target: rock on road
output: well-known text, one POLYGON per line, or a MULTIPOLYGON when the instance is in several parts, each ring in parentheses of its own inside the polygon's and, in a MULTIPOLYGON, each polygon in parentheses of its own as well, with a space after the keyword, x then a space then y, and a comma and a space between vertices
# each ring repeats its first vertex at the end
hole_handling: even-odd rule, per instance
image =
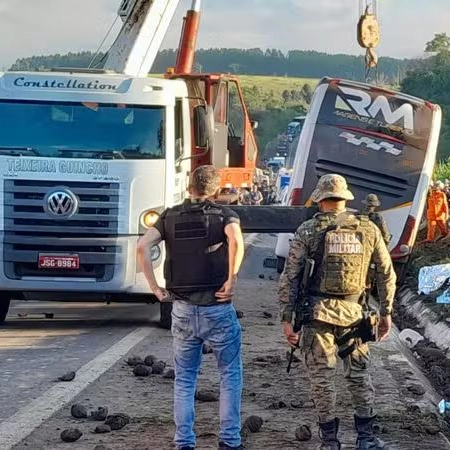
MULTIPOLYGON (((117 305, 117 310, 79 305, 73 310, 68 305, 58 306, 55 316, 61 323, 66 316, 67 325, 51 326, 45 324, 28 327, 24 319, 6 326, 0 333, 8 333, 15 345, 0 347, 3 383, 0 431, 0 443, 8 433, 8 427, 1 427, 14 415, 31 424, 24 433, 32 433, 11 447, 16 450, 67 449, 94 449, 99 443, 110 449, 168 450, 174 448, 172 442, 174 429, 172 415, 173 380, 159 375, 138 378, 124 361, 131 355, 145 356, 152 354, 172 368, 171 333, 156 327, 143 318, 152 314, 157 315, 155 308, 141 305, 117 305), (76 377, 74 382, 82 383, 84 375, 93 373, 93 382, 86 378, 78 393, 67 394, 49 418, 37 424, 32 409, 21 415, 32 398, 48 400, 53 379, 71 369, 76 370, 81 367, 81 378, 76 377), (94 429, 101 423, 86 419, 73 419, 70 414, 71 404, 80 403, 92 410, 106 405, 110 413, 126 413, 132 420, 123 429, 104 434, 95 434, 94 429), (69 444, 60 441, 61 430, 78 427, 84 434, 77 442, 69 444), (86 368, 92 360, 105 359, 102 355, 109 355, 101 369, 86 368), (130 332, 138 342, 133 348, 133 340, 125 341, 130 332), (128 351, 117 359, 117 353, 128 351)), ((247 450, 274 449, 314 449, 318 443, 316 420, 302 363, 296 363, 290 374, 286 374, 286 348, 277 315, 276 291, 278 278, 274 270, 262 268, 263 257, 273 256, 274 236, 257 236, 249 248, 239 282, 235 305, 242 312, 244 373, 243 420, 250 415, 260 415, 264 420, 260 432, 246 434, 245 443, 247 450), (313 433, 309 442, 297 442, 294 430, 301 425, 307 425, 313 433)), ((415 366, 411 356, 401 345, 395 332, 387 342, 372 346, 373 361, 372 374, 377 392, 377 409, 380 415, 379 430, 390 449, 408 450, 421 449, 450 449, 449 442, 440 430, 436 408, 437 396, 415 366)), ((197 402, 197 448, 201 450, 216 449, 218 429, 218 402, 197 402)), ((342 382, 338 380, 339 390, 338 408, 342 423, 340 436, 345 448, 352 448, 355 437, 353 429, 349 396, 342 382)), ((218 376, 213 354, 205 354, 198 388, 218 392, 218 376)), ((38 414, 49 405, 37 401, 34 406, 38 414)))

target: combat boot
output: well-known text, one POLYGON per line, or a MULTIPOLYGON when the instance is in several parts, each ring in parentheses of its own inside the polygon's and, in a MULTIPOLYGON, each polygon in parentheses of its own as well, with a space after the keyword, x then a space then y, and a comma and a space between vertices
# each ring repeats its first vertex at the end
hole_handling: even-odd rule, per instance
POLYGON ((340 450, 341 446, 340 442, 337 438, 337 436, 339 425, 339 419, 335 418, 334 420, 324 423, 319 423, 319 436, 322 442, 318 449, 319 450, 340 450))
POLYGON ((355 427, 358 434, 355 450, 379 450, 387 448, 385 443, 381 440, 374 436, 373 426, 376 416, 368 417, 361 417, 354 415, 355 427))

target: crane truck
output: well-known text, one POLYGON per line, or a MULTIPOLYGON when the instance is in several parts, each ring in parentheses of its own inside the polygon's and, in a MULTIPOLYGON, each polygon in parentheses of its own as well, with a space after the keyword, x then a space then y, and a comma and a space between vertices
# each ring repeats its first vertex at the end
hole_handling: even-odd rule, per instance
MULTIPOLYGON (((222 170, 222 183, 251 184, 257 153, 253 130, 237 79, 223 74, 194 74, 192 68, 200 11, 200 0, 195 0, 185 18, 176 66, 163 79, 147 77, 180 0, 123 0, 118 12, 123 22, 120 32, 106 55, 102 69, 56 69, 44 72, 0 72, 0 120, 2 124, 0 139, 0 247, 0 323, 5 320, 11 300, 143 301, 156 302, 136 259, 136 245, 139 237, 153 224, 164 209, 182 201, 186 195, 189 173, 199 165, 212 163, 222 170)), ((163 284, 164 246, 152 248, 152 258, 158 279, 163 284)), ((166 327, 170 325, 170 305, 161 304, 161 324, 166 327)))

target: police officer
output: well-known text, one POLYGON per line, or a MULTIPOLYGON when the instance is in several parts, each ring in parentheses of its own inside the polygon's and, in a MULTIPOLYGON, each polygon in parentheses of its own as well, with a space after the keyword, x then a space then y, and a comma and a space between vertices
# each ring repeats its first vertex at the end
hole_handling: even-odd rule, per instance
POLYGON ((189 188, 190 198, 180 205, 167 209, 141 239, 138 245, 139 261, 152 291, 160 301, 173 300, 172 325, 175 376, 174 393, 175 444, 178 450, 189 450, 195 448, 194 419, 195 413, 194 402, 197 378, 200 368, 203 343, 207 342, 212 348, 218 363, 220 374, 220 421, 219 450, 242 449, 240 431, 240 414, 242 383, 241 330, 232 301, 238 273, 244 254, 244 244, 237 214, 228 208, 214 203, 208 199, 216 194, 219 188, 220 177, 218 171, 212 166, 201 166, 193 172, 189 188), (166 247, 165 275, 166 290, 159 286, 156 281, 151 260, 151 248, 163 240, 166 247))
MULTIPOLYGON (((331 174, 322 176, 312 194, 312 200, 319 205, 320 212, 298 228, 293 239, 279 287, 280 310, 284 333, 290 345, 299 345, 310 379, 312 394, 319 419, 321 449, 339 450, 341 446, 337 436, 339 424, 335 409, 336 395, 335 376, 337 359, 336 354, 336 339, 344 335, 362 316, 361 297, 365 289, 366 279, 371 259, 376 265, 376 275, 381 303, 381 315, 378 331, 380 340, 386 339, 391 329, 391 316, 394 298, 396 277, 388 251, 378 228, 365 216, 355 216, 346 211, 346 201, 354 199, 343 176, 331 174), (311 257, 315 263, 314 273, 308 284, 307 295, 311 310, 311 321, 302 328, 300 334, 294 333, 292 323, 299 283, 304 268, 311 257)), ((358 434, 356 449, 384 449, 384 443, 374 436, 372 427, 375 419, 373 408, 374 390, 368 373, 369 351, 367 344, 355 345, 355 349, 344 359, 345 380, 353 401, 355 426, 358 434)), ((351 340, 348 345, 357 343, 351 340)))
POLYGON ((391 236, 388 229, 386 221, 380 213, 376 212, 376 208, 381 206, 381 203, 378 198, 376 194, 371 193, 366 196, 365 200, 361 200, 364 207, 361 212, 362 214, 367 215, 372 222, 379 228, 383 238, 384 242, 388 245, 391 239, 391 236))

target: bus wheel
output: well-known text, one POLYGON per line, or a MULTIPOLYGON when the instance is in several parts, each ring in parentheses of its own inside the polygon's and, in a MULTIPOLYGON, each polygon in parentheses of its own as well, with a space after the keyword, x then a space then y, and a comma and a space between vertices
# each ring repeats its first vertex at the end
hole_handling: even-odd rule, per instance
POLYGON ((172 321, 171 312, 172 314, 172 305, 174 305, 170 302, 161 302, 160 305, 160 319, 159 323, 162 329, 171 329, 172 321))
POLYGON ((277 263, 276 267, 277 273, 281 274, 283 272, 286 260, 286 258, 282 257, 277 257, 277 263))
POLYGON ((5 320, 10 306, 11 299, 9 295, 1 294, 0 295, 0 324, 4 323, 5 320))

